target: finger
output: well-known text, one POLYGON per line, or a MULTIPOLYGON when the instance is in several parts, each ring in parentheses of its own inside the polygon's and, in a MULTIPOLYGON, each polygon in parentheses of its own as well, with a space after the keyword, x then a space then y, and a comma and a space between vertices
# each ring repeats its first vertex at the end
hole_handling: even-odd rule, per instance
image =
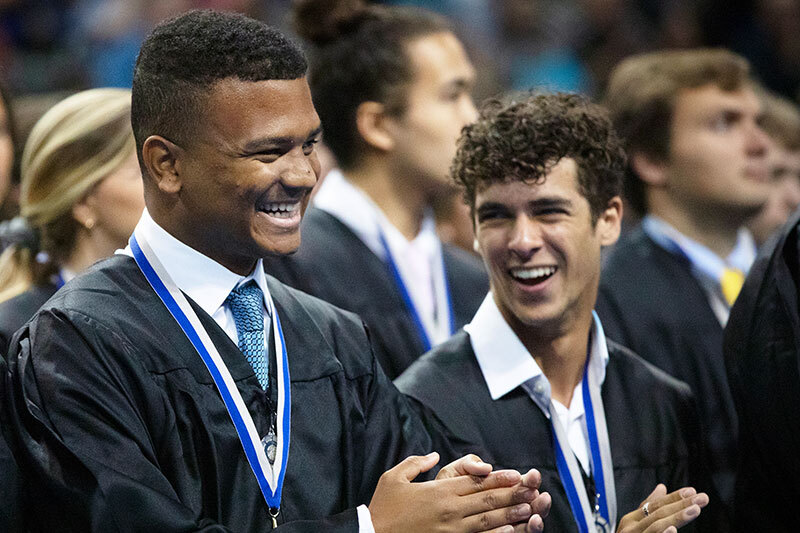
POLYGON ((424 456, 409 456, 387 472, 390 476, 396 476, 400 479, 410 482, 422 473, 429 470, 439 462, 439 453, 433 452, 424 456))
POLYGON ((681 528, 694 520, 701 514, 701 508, 697 505, 690 505, 690 506, 675 513, 669 516, 656 521, 647 528, 644 533, 661 533, 667 531, 670 527, 681 528))
POLYGON ((521 503, 513 506, 491 510, 466 517, 464 521, 465 530, 469 532, 479 532, 488 531, 508 525, 512 525, 519 522, 527 521, 531 516, 531 507, 526 503, 521 503))
POLYGON ((550 494, 546 492, 540 494, 530 503, 532 511, 535 515, 539 515, 542 519, 546 518, 549 514, 550 509, 552 504, 552 500, 550 494))
POLYGON ((507 525, 503 525, 505 526, 498 527, 485 532, 483 533, 514 533, 516 530, 514 526, 507 525))
POLYGON ((522 484, 527 487, 535 489, 539 489, 541 484, 542 479, 541 475, 539 471, 535 469, 532 469, 522 476, 522 484))
MULTIPOLYGON (((648 510, 650 516, 654 515, 660 508, 679 502, 684 499, 690 498, 696 495, 696 490, 692 487, 685 487, 659 498, 649 499, 645 501, 649 501, 648 510)), ((664 491, 666 489, 663 485, 659 484, 659 486, 664 487, 664 491)), ((655 489, 658 490, 658 485, 655 489)))
POLYGON ((666 490, 666 486, 659 482, 651 493, 639 504, 640 509, 645 503, 649 501, 653 501, 662 497, 667 494, 666 490))
POLYGON ((529 520, 524 529, 525 533, 542 533, 544 530, 544 526, 543 517, 538 514, 534 514, 529 520))
POLYGON ((544 530, 544 523, 542 517, 536 514, 535 514, 530 517, 528 521, 524 523, 519 523, 514 525, 513 528, 514 533, 542 533, 544 530))
POLYGON ((526 504, 530 509, 530 502, 535 500, 539 490, 526 488, 525 486, 517 485, 513 487, 507 487, 488 490, 477 493, 464 496, 460 499, 460 507, 464 517, 479 514, 497 509, 501 509, 514 506, 520 504, 526 504))
POLYGON ((518 471, 512 470, 499 470, 492 472, 486 476, 465 475, 436 481, 446 485, 448 490, 460 496, 463 496, 497 488, 519 486, 522 478, 518 471))
POLYGON ((482 461, 480 457, 474 454, 469 454, 450 463, 441 469, 435 479, 446 479, 465 475, 486 476, 491 472, 492 466, 482 461))
POLYGON ((661 533, 667 528, 671 526, 678 528, 682 527, 695 519, 699 516, 702 506, 708 505, 708 497, 704 492, 663 506, 653 513, 646 519, 641 522, 643 525, 647 525, 647 529, 644 531, 661 533))

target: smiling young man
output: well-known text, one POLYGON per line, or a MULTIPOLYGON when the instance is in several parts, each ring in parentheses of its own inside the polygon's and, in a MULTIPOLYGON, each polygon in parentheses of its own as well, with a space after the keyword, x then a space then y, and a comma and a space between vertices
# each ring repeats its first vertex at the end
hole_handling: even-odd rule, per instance
POLYGON ((722 337, 729 310, 756 255, 756 243, 743 225, 762 208, 770 193, 767 156, 770 141, 760 127, 762 108, 744 59, 726 50, 698 50, 649 53, 624 60, 613 72, 606 97, 612 119, 625 142, 629 160, 625 183, 628 205, 644 217, 640 226, 620 240, 605 264, 596 308, 606 327, 608 337, 630 348, 648 361, 690 385, 697 398, 707 435, 711 471, 717 492, 726 506, 732 503, 736 457, 736 415, 727 380, 722 353, 722 337))
POLYGON ((341 167, 326 177, 304 222, 304 242, 295 256, 265 263, 269 271, 293 286, 361 316, 369 328, 379 362, 388 376, 394 378, 421 354, 448 337, 474 314, 489 286, 479 261, 467 252, 440 242, 431 208, 435 200, 452 196, 452 185, 447 178, 459 131, 477 115, 470 93, 476 75, 463 46, 442 17, 419 9, 390 6, 363 6, 358 2, 327 1, 297 2, 296 19, 299 33, 313 42, 309 81, 325 132, 325 140, 341 167))
POLYGON ((463 188, 472 211, 477 246, 489 273, 491 292, 466 328, 418 360, 396 382, 435 432, 447 435, 455 449, 474 449, 497 464, 517 468, 536 465, 554 502, 545 527, 560 532, 616 531, 673 531, 697 518, 709 497, 685 485, 702 482, 699 427, 689 387, 658 370, 606 338, 600 321, 593 311, 600 275, 601 249, 617 241, 622 211, 620 193, 624 154, 605 111, 576 95, 521 95, 487 104, 477 122, 464 129, 453 168, 454 178, 463 188), (662 482, 675 491, 668 495, 662 482))
POLYGON ((376 532, 445 530, 456 531, 540 531, 548 499, 539 497, 537 473, 495 472, 472 457, 446 466, 432 482, 410 483, 415 477, 434 468, 438 455, 406 456, 431 451, 431 440, 402 397, 381 372, 372 353, 365 328, 358 318, 266 278, 260 259, 266 254, 291 253, 300 243, 300 219, 320 170, 314 147, 321 129, 305 77, 306 63, 301 50, 273 28, 239 15, 197 10, 160 24, 143 44, 134 73, 132 115, 147 208, 126 249, 68 283, 15 338, 3 381, 4 426, 25 477, 29 524, 33 530, 84 531, 319 531, 376 532))

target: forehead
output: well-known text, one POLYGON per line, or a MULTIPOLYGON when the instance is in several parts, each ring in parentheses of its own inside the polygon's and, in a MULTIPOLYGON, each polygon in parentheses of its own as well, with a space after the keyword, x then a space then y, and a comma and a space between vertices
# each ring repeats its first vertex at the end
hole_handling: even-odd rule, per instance
POLYGON ((471 81, 475 78, 475 71, 462 44, 457 37, 450 32, 441 32, 421 37, 410 42, 407 46, 407 52, 410 58, 414 75, 414 85, 435 85, 445 83, 461 78, 471 81))
POLYGON ((762 108, 761 101, 751 87, 745 86, 733 91, 725 91, 712 84, 701 87, 686 89, 678 93, 675 105, 675 121, 683 120, 683 121, 695 119, 702 120, 709 116, 722 112, 732 111, 752 116, 760 115, 762 108))
POLYGON ((475 206, 477 210, 481 205, 489 203, 499 203, 509 206, 523 206, 532 201, 542 198, 554 198, 573 199, 577 196, 581 196, 577 177, 578 167, 576 161, 571 158, 563 158, 557 164, 553 166, 543 179, 536 182, 527 183, 519 180, 513 180, 505 182, 494 182, 476 192, 475 206))
POLYGON ((306 79, 284 80, 246 81, 233 78, 228 78, 215 83, 201 102, 200 109, 199 133, 208 135, 216 140, 226 140, 232 143, 260 138, 273 138, 282 137, 303 139, 312 131, 319 127, 320 121, 312 103, 310 91, 306 79))

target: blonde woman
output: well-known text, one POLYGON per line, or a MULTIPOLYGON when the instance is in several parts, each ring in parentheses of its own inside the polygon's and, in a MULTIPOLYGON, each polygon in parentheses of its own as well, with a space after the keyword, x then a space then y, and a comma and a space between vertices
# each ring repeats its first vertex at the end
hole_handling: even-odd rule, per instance
POLYGON ((121 89, 93 89, 73 95, 54 106, 35 125, 26 143, 21 162, 21 217, 6 224, 0 237, 8 246, 0 257, 0 325, 0 354, 5 353, 10 338, 61 285, 97 261, 114 253, 116 249, 124 246, 144 208, 143 191, 130 121, 130 91, 121 89))

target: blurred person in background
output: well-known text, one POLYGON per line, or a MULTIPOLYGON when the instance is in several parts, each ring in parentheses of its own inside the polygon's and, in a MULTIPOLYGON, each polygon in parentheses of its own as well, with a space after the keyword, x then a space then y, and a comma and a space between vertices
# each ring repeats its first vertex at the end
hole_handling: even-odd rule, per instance
POLYGON ((18 173, 15 165, 18 146, 18 142, 15 115, 12 110, 11 97, 5 85, 0 82, 0 221, 12 217, 16 214, 17 206, 17 200, 13 190, 18 184, 18 173))
POLYGON ((378 360, 389 377, 394 378, 422 353, 444 340, 471 318, 489 286, 480 261, 474 255, 441 242, 436 230, 432 207, 437 199, 450 198, 454 192, 447 176, 461 128, 477 116, 470 92, 476 74, 462 46, 443 17, 419 9, 365 5, 357 0, 295 3, 295 22, 298 32, 312 43, 309 79, 315 106, 320 116, 327 146, 332 150, 341 170, 329 173, 303 220, 303 244, 294 256, 264 262, 268 273, 295 287, 361 316, 369 327, 378 360))
POLYGON ((772 141, 769 152, 769 169, 772 189, 766 204, 756 216, 747 222, 747 227, 751 232, 758 247, 761 248, 776 231, 783 226, 800 203, 800 109, 788 99, 772 94, 765 93, 761 96, 764 103, 764 117, 761 125, 772 141))
MULTIPOLYGON (((4 439, 0 433, 0 478, 0 531, 11 533, 23 531, 20 501, 19 480, 19 473, 17 465, 4 439)), ((16 180, 14 179, 16 147, 15 136, 16 132, 14 120, 11 110, 9 95, 4 85, 0 83, 0 205, 2 205, 2 214, 6 211, 8 192, 16 180)), ((3 353, 0 353, 0 372, 2 371, 3 353)))
POLYGON ((703 424, 707 427, 710 467, 715 487, 726 507, 732 503, 736 460, 736 415, 727 381, 722 353, 722 331, 745 275, 756 256, 756 245, 744 224, 762 208, 770 193, 767 158, 770 139, 759 126, 762 110, 746 59, 720 48, 648 53, 628 58, 615 68, 605 97, 619 134, 626 140, 629 162, 625 185, 629 207, 645 215, 639 227, 622 238, 606 261, 600 286, 597 307, 608 337, 635 351, 645 359, 690 385, 697 398, 703 424))
POLYGON ((27 140, 21 163, 21 217, 4 227, 3 239, 12 244, 0 256, 0 351, 5 354, 10 338, 61 285, 100 259, 113 254, 115 250, 124 246, 144 208, 143 191, 130 122, 130 91, 121 89, 93 89, 71 96, 50 109, 37 123, 27 140))

